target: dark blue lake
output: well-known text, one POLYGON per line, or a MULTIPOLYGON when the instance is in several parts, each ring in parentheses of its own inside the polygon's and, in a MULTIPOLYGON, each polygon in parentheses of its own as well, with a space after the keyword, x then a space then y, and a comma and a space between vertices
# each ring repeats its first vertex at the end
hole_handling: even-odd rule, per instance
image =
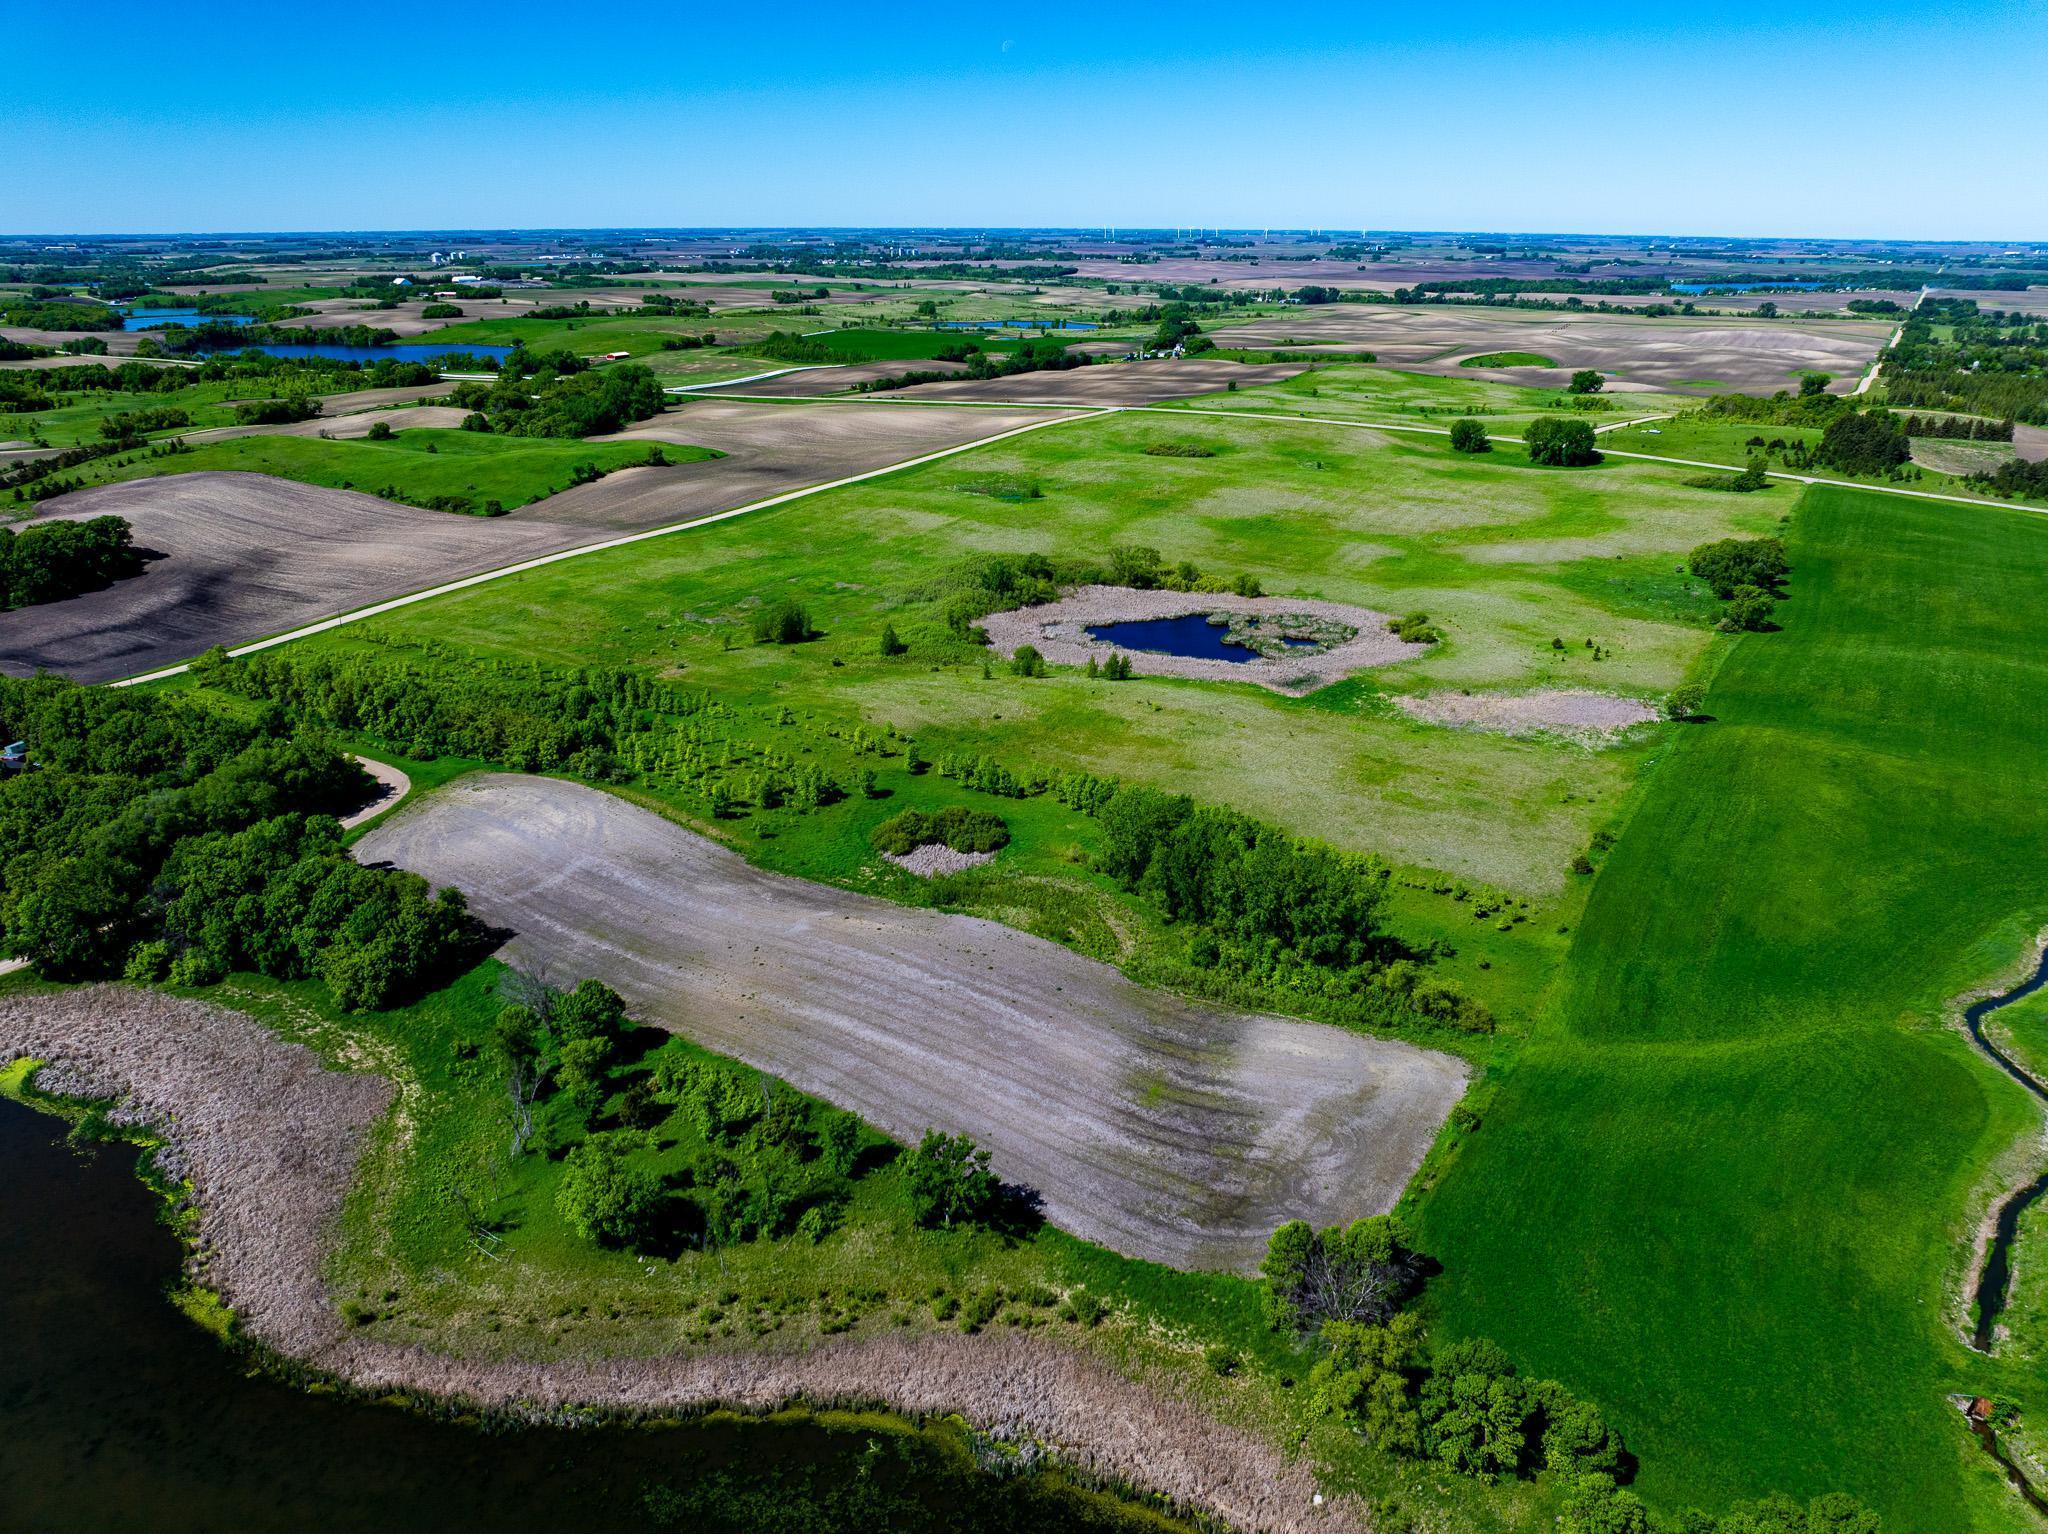
POLYGON ((513 349, 504 345, 398 344, 383 346, 368 346, 321 343, 291 343, 215 349, 232 354, 239 350, 253 350, 284 358, 318 357, 369 364, 381 361, 428 362, 453 354, 504 359, 513 349))
POLYGON ((156 308, 123 311, 125 318, 124 328, 129 331, 158 329, 175 324, 191 327, 206 323, 240 326, 252 323, 252 316, 232 314, 204 314, 193 308, 156 308))
POLYGON ((1089 637, 1133 650, 1185 657, 1241 663, 1261 658, 1254 649, 1226 642, 1227 627, 1210 623, 1201 613, 1169 618, 1131 620, 1087 626, 1089 637))

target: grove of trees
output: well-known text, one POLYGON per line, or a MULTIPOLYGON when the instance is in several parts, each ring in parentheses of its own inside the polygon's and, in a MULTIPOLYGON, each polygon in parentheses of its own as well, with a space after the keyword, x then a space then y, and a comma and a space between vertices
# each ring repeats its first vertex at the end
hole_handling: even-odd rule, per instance
POLYGON ((64 599, 142 573, 143 559, 133 545, 131 526, 121 517, 109 515, 81 521, 54 521, 31 525, 20 532, 0 525, 0 609, 11 609, 64 599))
POLYGON ((1532 462, 1546 466, 1583 466, 1600 462, 1593 427, 1586 421, 1557 417, 1541 417, 1529 423, 1522 434, 1525 448, 1532 462))

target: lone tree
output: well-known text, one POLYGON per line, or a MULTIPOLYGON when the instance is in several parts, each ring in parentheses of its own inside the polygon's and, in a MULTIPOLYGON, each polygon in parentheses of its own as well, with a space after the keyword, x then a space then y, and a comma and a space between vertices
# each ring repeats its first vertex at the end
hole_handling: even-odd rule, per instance
POLYGON ((1380 1324, 1393 1315, 1419 1276, 1419 1263, 1406 1246, 1402 1229, 1390 1216, 1381 1215, 1317 1231, 1301 1220, 1287 1222, 1274 1232, 1260 1270, 1267 1283, 1268 1314, 1273 1325, 1303 1333, 1315 1332, 1329 1322, 1380 1324))
POLYGON ((1667 718, 1676 721, 1683 721, 1696 717, 1704 701, 1705 689, 1701 684, 1687 683, 1673 690, 1665 700, 1664 711, 1667 718))
POLYGON ((1491 442, 1482 424, 1477 419, 1463 418, 1453 424, 1450 435, 1450 445, 1456 451, 1467 453, 1484 453, 1491 450, 1491 442))
POLYGON ((996 1207, 1002 1186, 991 1169, 989 1153, 976 1147, 966 1134, 950 1136, 929 1129, 917 1149, 905 1158, 906 1184, 914 1219, 922 1226, 949 1226, 986 1220, 996 1207))
POLYGON ((646 1234, 661 1197, 660 1183, 653 1172, 627 1164, 621 1135, 597 1135, 568 1152, 556 1201, 559 1214, 586 1239, 610 1246, 629 1246, 646 1234))
POLYGON ((1587 395, 1600 393, 1604 386, 1604 378, 1598 370, 1589 368, 1575 371, 1570 380, 1568 387, 1569 392, 1576 395, 1587 395))
POLYGON ((1601 457, 1595 446, 1595 436, 1592 426, 1588 422, 1557 417, 1540 417, 1530 423, 1524 433, 1524 445, 1532 462, 1544 466, 1583 466, 1599 462, 1601 457))

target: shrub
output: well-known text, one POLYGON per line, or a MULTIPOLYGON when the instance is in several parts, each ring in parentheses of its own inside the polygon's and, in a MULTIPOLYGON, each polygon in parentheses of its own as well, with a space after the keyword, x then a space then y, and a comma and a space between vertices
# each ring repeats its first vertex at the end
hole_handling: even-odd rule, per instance
POLYGON ((934 813, 909 809, 881 823, 871 835, 877 851, 904 855, 923 845, 939 842, 958 852, 974 853, 999 851, 1010 840, 1005 822, 993 812, 961 806, 949 806, 934 813))
POLYGON ((1598 370, 1588 368, 1575 371, 1572 375, 1567 389, 1573 395, 1587 395, 1599 393, 1604 388, 1604 378, 1598 370))
POLYGON ((1008 663, 1011 674, 1023 677, 1043 677, 1046 672, 1046 664, 1042 655, 1035 646, 1027 643, 1019 646, 1008 663))
POLYGON ((1420 1266, 1405 1244, 1405 1234, 1392 1217, 1380 1215, 1317 1231, 1301 1220, 1290 1221, 1275 1230, 1259 1269, 1265 1281, 1267 1310, 1272 1326, 1302 1333, 1315 1332, 1331 1321, 1378 1324, 1390 1318, 1419 1278, 1420 1266))
POLYGON ((1790 570, 1782 541, 1768 537, 1747 540, 1725 539, 1699 546, 1688 556, 1687 567, 1693 575, 1705 581, 1721 600, 1730 600, 1742 586, 1772 591, 1783 583, 1790 570))
POLYGON ((908 647, 900 638, 892 624, 885 624, 879 640, 879 653, 886 657, 898 656, 906 652, 908 647))
POLYGON ((371 424, 366 434, 367 440, 378 441, 392 440, 394 433, 388 422, 379 421, 371 424))
POLYGON ((778 602, 763 608, 755 617, 753 631, 756 642, 786 645, 806 642, 816 636, 805 608, 793 598, 785 597, 778 602))
POLYGON ((1388 620, 1387 629, 1404 642, 1419 644, 1434 644, 1440 642, 1443 636, 1440 629, 1431 624, 1426 612, 1414 612, 1399 618, 1388 620))
POLYGON ((1588 422, 1558 417, 1540 417, 1529 424, 1524 433, 1524 445, 1531 462, 1545 466, 1583 466, 1600 462, 1594 430, 1588 422))
POLYGON ((1483 425, 1477 419, 1463 418, 1453 424, 1450 434, 1450 445, 1454 450, 1465 453, 1485 453, 1491 450, 1490 439, 1483 425))
POLYGON ((1691 719, 1697 716, 1704 700, 1705 689, 1701 684, 1687 683, 1672 691, 1665 701, 1663 710, 1667 718, 1676 721, 1691 719))
POLYGON ((1737 587, 1729 602, 1725 615, 1716 626, 1721 632, 1754 632, 1769 629, 1776 602, 1770 593, 1752 584, 1737 587))

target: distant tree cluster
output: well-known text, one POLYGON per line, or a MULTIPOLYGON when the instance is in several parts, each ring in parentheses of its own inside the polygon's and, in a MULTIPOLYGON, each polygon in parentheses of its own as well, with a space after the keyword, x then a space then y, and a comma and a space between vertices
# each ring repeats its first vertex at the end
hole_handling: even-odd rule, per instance
POLYGON ((870 836, 877 851, 904 855, 923 845, 938 843, 962 853, 995 852, 1008 844, 1010 834, 1002 818, 990 811, 955 805, 933 812, 907 810, 879 824, 870 836))
POLYGON ((108 515, 83 521, 36 523, 19 532, 0 526, 0 609, 11 609, 64 599, 142 573, 143 561, 133 545, 130 525, 120 517, 108 515))
POLYGON ((1948 416, 1923 416, 1915 414, 1904 417, 1903 426, 1907 437, 1955 440, 2012 442, 2015 434, 2015 423, 2009 419, 2001 421, 1979 418, 1948 416))

